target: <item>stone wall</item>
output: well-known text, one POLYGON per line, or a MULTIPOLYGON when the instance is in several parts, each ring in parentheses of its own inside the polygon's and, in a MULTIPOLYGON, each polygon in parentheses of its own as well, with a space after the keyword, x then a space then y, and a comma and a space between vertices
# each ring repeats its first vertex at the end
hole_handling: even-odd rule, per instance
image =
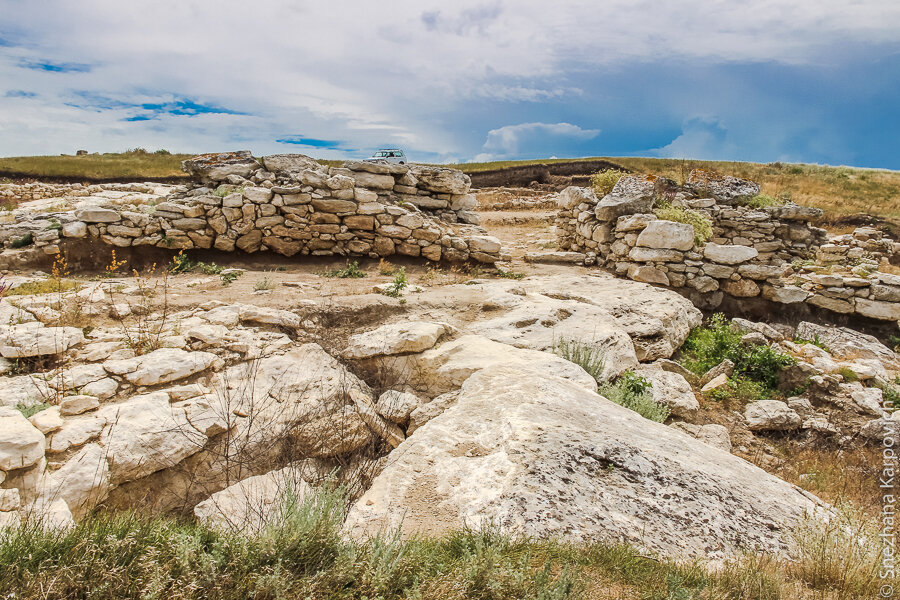
POLYGON ((296 254, 383 257, 400 254, 433 260, 494 262, 499 259, 500 243, 479 226, 469 178, 461 172, 445 168, 377 162, 347 162, 342 168, 327 167, 304 155, 275 155, 256 159, 247 152, 202 155, 183 163, 183 169, 194 177, 194 184, 179 188, 156 205, 86 205, 68 211, 35 213, 20 210, 12 223, 0 226, 0 242, 8 253, 15 247, 39 248, 51 256, 61 251, 68 239, 91 238, 115 247, 156 247, 170 249, 214 248, 223 251, 270 251, 290 257, 296 254))
POLYGON ((0 184, 0 204, 16 202, 16 203, 49 198, 74 197, 84 197, 107 192, 128 192, 153 193, 154 185, 143 183, 114 183, 87 185, 78 183, 74 184, 61 184, 38 182, 17 184, 13 183, 0 184))
POLYGON ((588 188, 569 187, 559 195, 556 223, 560 249, 583 254, 586 264, 596 264, 628 279, 675 288, 703 308, 714 308, 722 304, 725 294, 738 299, 759 297, 780 304, 804 303, 838 313, 859 315, 880 320, 900 320, 900 277, 877 271, 879 260, 892 245, 867 234, 859 245, 830 243, 826 231, 811 224, 822 217, 822 210, 790 204, 755 209, 746 203, 760 192, 758 184, 730 177, 718 177, 696 171, 683 188, 666 179, 643 175, 622 177, 610 193, 600 199, 588 188), (713 236, 707 241, 698 240, 693 225, 659 218, 653 209, 663 203, 692 212, 693 218, 704 217, 711 226, 713 236), (815 263, 816 257, 840 259, 824 264, 815 263), (865 248, 867 243, 880 253, 874 254, 865 248))

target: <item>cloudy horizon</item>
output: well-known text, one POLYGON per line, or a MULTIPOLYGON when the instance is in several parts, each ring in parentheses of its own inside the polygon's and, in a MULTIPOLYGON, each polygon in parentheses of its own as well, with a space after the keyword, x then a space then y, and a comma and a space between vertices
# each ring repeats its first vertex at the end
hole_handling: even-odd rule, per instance
POLYGON ((258 155, 293 151, 322 158, 365 157, 378 147, 402 147, 417 162, 449 162, 634 155, 680 158, 821 163, 899 169, 897 98, 900 91, 900 4, 868 0, 779 3, 772 0, 669 3, 660 0, 566 1, 509 1, 309 3, 267 0, 252 5, 234 2, 85 0, 81 2, 0 0, 0 156, 121 151, 132 146, 186 153, 248 148, 258 155))

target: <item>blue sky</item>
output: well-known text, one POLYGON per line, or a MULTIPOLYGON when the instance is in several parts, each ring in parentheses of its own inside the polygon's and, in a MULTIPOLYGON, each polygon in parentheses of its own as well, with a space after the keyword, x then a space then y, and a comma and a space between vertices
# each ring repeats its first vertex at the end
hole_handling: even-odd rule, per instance
POLYGON ((327 3, 261 0, 252 6, 230 0, 213 3, 187 0, 0 1, 0 156, 71 153, 78 149, 103 152, 135 147, 191 152, 250 148, 254 153, 299 152, 322 158, 363 157, 379 146, 404 147, 414 160, 434 162, 559 157, 636 155, 729 160, 812 162, 900 169, 900 3, 883 0, 776 0, 683 0, 677 3, 660 0, 456 1, 405 0, 327 3))

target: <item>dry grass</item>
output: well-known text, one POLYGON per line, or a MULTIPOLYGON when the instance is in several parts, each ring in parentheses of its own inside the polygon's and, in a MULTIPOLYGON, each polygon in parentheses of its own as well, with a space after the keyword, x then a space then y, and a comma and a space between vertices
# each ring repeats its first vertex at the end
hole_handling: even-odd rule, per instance
POLYGON ((814 494, 831 504, 852 503, 866 513, 875 516, 881 509, 881 491, 876 484, 879 479, 882 459, 880 452, 876 448, 860 447, 841 450, 821 448, 791 449, 783 449, 782 462, 775 471, 776 475, 814 494))
POLYGON ((83 156, 36 156, 0 158, 0 172, 26 177, 52 177, 83 178, 89 180, 144 178, 188 178, 181 170, 181 161, 193 157, 188 154, 163 154, 136 152, 125 153, 92 154, 83 156))

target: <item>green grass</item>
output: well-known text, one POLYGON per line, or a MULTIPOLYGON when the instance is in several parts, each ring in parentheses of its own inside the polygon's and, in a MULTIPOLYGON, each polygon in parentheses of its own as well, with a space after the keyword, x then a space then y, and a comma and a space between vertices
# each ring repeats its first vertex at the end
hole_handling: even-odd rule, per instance
POLYGON ((766 194, 760 194, 746 200, 743 204, 746 206, 754 208, 762 208, 782 205, 786 203, 782 200, 778 199, 766 194))
POLYGON ((31 406, 27 406, 21 403, 18 403, 15 408, 26 418, 29 418, 34 415, 50 407, 52 405, 45 403, 39 403, 31 406))
POLYGON ((398 298, 403 294, 403 290, 407 288, 409 284, 404 266, 402 266, 397 270, 391 285, 380 292, 384 295, 391 297, 398 298))
POLYGON ((59 280, 51 277, 43 280, 26 282, 19 285, 6 292, 7 296, 48 294, 51 293, 60 293, 78 289, 80 285, 77 281, 65 279, 59 280))
POLYGON ((665 421, 670 414, 669 408, 655 401, 652 396, 650 382, 644 378, 637 375, 628 370, 613 383, 601 384, 598 388, 598 393, 613 402, 630 409, 650 420, 661 423, 665 421))
POLYGON ((681 362, 687 368, 700 376, 727 358, 735 364, 734 376, 743 378, 759 385, 753 386, 739 381, 734 384, 740 386, 741 396, 746 396, 754 387, 761 397, 774 392, 778 386, 779 374, 782 369, 796 362, 794 358, 767 345, 759 346, 741 343, 743 333, 737 328, 733 327, 723 315, 715 314, 706 325, 694 329, 686 340, 680 351, 681 362))
POLYGON ((332 278, 362 278, 366 277, 366 273, 360 269, 358 261, 347 261, 345 268, 327 270, 320 273, 320 276, 332 278))
POLYGON ((769 557, 748 555, 712 573, 697 561, 675 561, 644 555, 628 545, 602 544, 578 545, 508 536, 490 525, 480 530, 462 529, 434 538, 403 539, 390 533, 363 541, 349 540, 341 531, 347 503, 343 493, 320 488, 300 501, 286 492, 269 526, 257 533, 231 533, 202 524, 165 517, 152 518, 130 513, 92 515, 71 529, 56 530, 27 526, 0 531, 0 587, 6 599, 27 600, 111 599, 120 600, 244 600, 309 599, 422 600, 591 599, 664 600, 717 599, 764 600, 827 599, 858 600, 875 597, 880 582, 875 571, 877 557, 872 544, 859 544, 856 532, 871 533, 855 526, 854 516, 832 528, 805 527, 797 536, 803 551, 799 561, 788 563, 769 557))

